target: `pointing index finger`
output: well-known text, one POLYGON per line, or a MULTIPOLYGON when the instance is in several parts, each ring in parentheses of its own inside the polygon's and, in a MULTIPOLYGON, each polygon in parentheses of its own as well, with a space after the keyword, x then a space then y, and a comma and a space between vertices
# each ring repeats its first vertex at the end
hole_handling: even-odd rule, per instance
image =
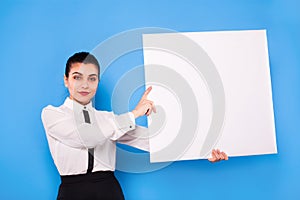
POLYGON ((142 97, 142 99, 146 99, 148 95, 152 89, 152 86, 148 87, 146 91, 144 93, 142 97))

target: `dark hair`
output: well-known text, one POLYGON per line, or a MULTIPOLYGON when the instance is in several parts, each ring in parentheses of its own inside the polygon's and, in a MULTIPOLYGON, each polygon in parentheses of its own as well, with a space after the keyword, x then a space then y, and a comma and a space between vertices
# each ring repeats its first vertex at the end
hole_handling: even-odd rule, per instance
POLYGON ((93 64, 97 66, 98 70, 98 75, 100 72, 100 66, 95 56, 87 52, 79 52, 77 53, 76 53, 70 57, 69 58, 67 61, 65 71, 65 75, 68 79, 69 75, 69 73, 72 66, 72 64, 76 63, 93 64))

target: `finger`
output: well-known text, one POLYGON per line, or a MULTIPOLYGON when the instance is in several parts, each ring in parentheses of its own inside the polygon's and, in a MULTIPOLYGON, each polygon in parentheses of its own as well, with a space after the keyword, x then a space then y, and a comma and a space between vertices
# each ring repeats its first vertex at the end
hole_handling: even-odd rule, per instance
POLYGON ((219 160, 224 160, 225 158, 221 151, 218 149, 217 150, 217 154, 219 158, 219 160))
POLYGON ((219 160, 225 159, 224 158, 220 150, 218 148, 216 151, 216 154, 219 160))
POLYGON ((151 114, 152 110, 150 109, 148 109, 145 115, 148 116, 151 114))
POLYGON ((223 154, 221 152, 219 155, 221 160, 224 160, 225 158, 223 154))
POLYGON ((148 100, 144 101, 147 102, 145 105, 147 109, 146 113, 144 114, 149 115, 152 113, 153 110, 156 114, 156 107, 154 105, 153 101, 148 100))
POLYGON ((150 115, 152 111, 152 107, 150 103, 149 103, 145 105, 147 106, 146 107, 147 111, 146 111, 145 115, 149 116, 150 115))
POLYGON ((145 115, 147 115, 149 111, 149 109, 147 109, 147 112, 146 110, 145 115))
POLYGON ((144 93, 142 97, 142 99, 146 99, 148 95, 152 89, 152 86, 148 87, 146 91, 144 93))
POLYGON ((228 160, 228 155, 224 152, 222 152, 223 156, 224 156, 224 160, 228 160))
POLYGON ((216 152, 214 148, 212 151, 212 155, 214 155, 215 151, 216 152))
POLYGON ((212 151, 212 156, 215 156, 216 152, 216 150, 214 148, 212 151))
POLYGON ((217 159, 215 153, 216 153, 215 150, 212 150, 212 155, 211 153, 212 157, 208 159, 210 162, 216 162, 217 159))
POLYGON ((146 99, 142 100, 147 104, 153 105, 155 103, 153 101, 146 99))
POLYGON ((147 100, 149 104, 150 102, 151 108, 151 109, 155 114, 156 112, 156 108, 153 101, 148 100, 147 100))
POLYGON ((154 113, 156 113, 157 112, 156 107, 153 103, 152 108, 154 113))
POLYGON ((213 157, 207 159, 211 162, 214 162, 215 160, 214 150, 212 150, 211 156, 213 157))
POLYGON ((212 154, 213 158, 216 160, 218 160, 219 159, 216 151, 214 150, 213 149, 212 154))
POLYGON ((217 160, 220 160, 221 158, 219 152, 218 154, 218 150, 216 151, 215 152, 215 156, 217 160))

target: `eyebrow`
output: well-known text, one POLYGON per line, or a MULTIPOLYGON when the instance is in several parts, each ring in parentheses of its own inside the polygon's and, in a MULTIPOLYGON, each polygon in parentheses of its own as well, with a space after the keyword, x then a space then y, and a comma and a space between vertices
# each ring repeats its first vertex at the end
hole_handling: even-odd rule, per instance
MULTIPOLYGON (((82 76, 83 74, 79 72, 73 72, 72 75, 77 74, 82 76)), ((90 76, 99 76, 96 74, 89 74, 91 75, 87 75, 90 76)))

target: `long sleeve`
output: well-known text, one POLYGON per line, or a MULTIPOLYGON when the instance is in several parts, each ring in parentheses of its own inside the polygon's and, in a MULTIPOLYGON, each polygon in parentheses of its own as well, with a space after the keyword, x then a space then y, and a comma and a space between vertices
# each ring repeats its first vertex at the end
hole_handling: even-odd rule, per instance
POLYGON ((110 112, 108 117, 110 120, 111 124, 114 128, 114 131, 112 131, 110 136, 111 140, 116 141, 120 143, 135 147, 146 151, 149 151, 149 142, 148 129, 144 127, 135 125, 135 119, 133 113, 130 112, 119 115, 116 115, 111 112, 110 112))
POLYGON ((133 130, 136 128, 135 123, 135 121, 132 113, 130 112, 125 113, 120 115, 117 115, 112 112, 100 111, 99 110, 97 115, 96 113, 97 120, 100 125, 101 123, 100 129, 103 131, 107 138, 111 139, 112 141, 116 141, 123 136, 128 132, 133 130))
POLYGON ((78 127, 77 127, 74 119, 71 115, 64 111, 59 108, 58 108, 51 106, 46 106, 42 111, 42 112, 41 116, 45 131, 47 135, 59 141, 68 146, 75 148, 86 148, 86 144, 84 142, 80 137, 78 133, 78 127))
POLYGON ((145 151, 149 151, 149 139, 148 128, 147 128, 140 126, 136 126, 135 129, 128 132, 118 139, 118 143, 119 141, 120 143, 135 147, 145 151))

